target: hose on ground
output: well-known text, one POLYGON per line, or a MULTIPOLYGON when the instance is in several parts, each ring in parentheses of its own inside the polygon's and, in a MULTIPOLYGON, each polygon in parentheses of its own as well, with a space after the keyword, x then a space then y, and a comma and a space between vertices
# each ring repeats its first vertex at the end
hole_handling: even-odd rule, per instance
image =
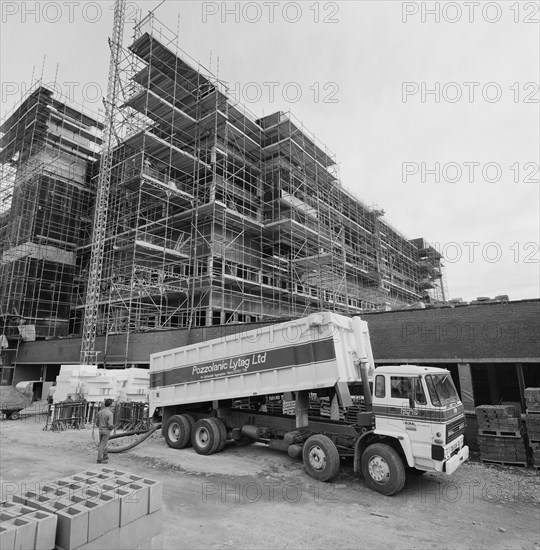
POLYGON ((135 430, 118 433, 114 434, 109 437, 110 440, 118 438, 130 436, 134 435, 145 434, 148 432, 148 429, 142 429, 138 430, 135 430))
MULTIPOLYGON (((120 453, 131 449, 138 445, 150 437, 154 433, 161 428, 161 423, 157 423, 148 431, 144 433, 144 435, 135 441, 127 445, 120 447, 108 447, 108 453, 120 453)), ((118 437, 121 435, 128 435, 127 433, 125 434, 120 434, 118 437)))

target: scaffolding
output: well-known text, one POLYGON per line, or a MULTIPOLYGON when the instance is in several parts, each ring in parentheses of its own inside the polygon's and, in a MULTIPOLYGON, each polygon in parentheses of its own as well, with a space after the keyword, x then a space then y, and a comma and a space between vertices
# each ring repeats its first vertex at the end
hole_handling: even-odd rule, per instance
POLYGON ((34 327, 36 337, 64 336, 75 331, 76 320, 73 316, 82 291, 78 261, 78 248, 90 236, 92 192, 89 185, 91 170, 99 149, 101 126, 96 119, 55 98, 51 90, 37 83, 18 107, 6 119, 0 127, 0 290, 0 315, 5 336, 16 336, 34 327))
MULTIPOLYGON (((226 84, 182 51, 174 33, 150 15, 137 26, 132 44, 123 50, 118 69, 123 99, 116 134, 120 142, 111 153, 109 213, 106 226, 96 332, 109 340, 126 333, 124 352, 116 357, 106 353, 99 361, 107 365, 126 365, 135 336, 142 331, 255 322, 298 317, 323 309, 348 314, 429 299, 441 285, 441 258, 432 255, 422 238, 411 242, 386 221, 380 208, 364 204, 340 182, 335 156, 290 113, 278 112, 259 118, 230 97, 226 84)), ((15 215, 14 204, 1 214, 3 234, 18 235, 2 248, 2 264, 14 270, 18 245, 29 242, 44 254, 48 244, 57 250, 54 283, 66 293, 61 300, 46 297, 48 278, 40 274, 0 278, 14 282, 2 292, 2 310, 31 317, 22 302, 54 303, 55 336, 66 331, 79 334, 85 301, 77 294, 89 274, 90 242, 88 232, 98 173, 99 122, 81 117, 77 127, 82 140, 68 157, 81 169, 80 177, 65 181, 58 172, 58 163, 47 160, 56 181, 68 187, 72 203, 59 203, 57 209, 68 214, 53 237, 51 228, 45 241, 40 240, 33 220, 38 219, 37 199, 25 198, 26 222, 15 215), (34 276, 40 289, 28 293, 28 280, 34 276)), ((3 193, 24 188, 21 166, 33 167, 43 189, 47 170, 36 153, 58 145, 37 118, 33 135, 17 137, 23 146, 2 150, 3 163, 19 172, 3 193), (29 150, 15 160, 15 149, 29 150)), ((50 116, 51 95, 42 90, 44 117, 50 116)), ((72 124, 74 113, 62 117, 62 125, 72 124)), ((30 108, 28 103, 15 118, 22 119, 30 108)))

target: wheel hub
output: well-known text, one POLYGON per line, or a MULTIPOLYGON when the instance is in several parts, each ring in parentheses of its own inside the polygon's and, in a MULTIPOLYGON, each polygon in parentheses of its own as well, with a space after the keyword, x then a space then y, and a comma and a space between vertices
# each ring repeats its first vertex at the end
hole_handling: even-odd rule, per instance
POLYGON ((209 434, 206 428, 200 428, 197 432, 196 436, 199 446, 204 447, 208 444, 209 438, 209 434))
POLYGON ((377 455, 372 457, 369 462, 368 468, 370 476, 378 483, 386 483, 390 476, 390 470, 386 461, 382 457, 377 455))
POLYGON ((318 446, 313 446, 309 452, 309 462, 311 467, 316 470, 324 470, 326 466, 326 456, 323 450, 318 446))
POLYGON ((180 428, 178 424, 174 422, 169 428, 169 437, 172 441, 177 442, 179 438, 180 434, 180 428))

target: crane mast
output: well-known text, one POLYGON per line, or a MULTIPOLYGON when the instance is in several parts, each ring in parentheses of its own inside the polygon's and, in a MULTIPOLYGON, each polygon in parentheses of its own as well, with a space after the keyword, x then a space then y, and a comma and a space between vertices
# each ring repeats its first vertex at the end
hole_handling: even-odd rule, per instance
POLYGON ((97 364, 97 356, 95 346, 98 316, 98 310, 103 264, 110 190, 115 117, 120 87, 119 74, 119 69, 122 47, 126 5, 126 0, 115 0, 112 38, 110 40, 110 59, 105 110, 104 138, 103 142, 97 186, 90 262, 89 266, 80 358, 81 364, 92 365, 97 364))

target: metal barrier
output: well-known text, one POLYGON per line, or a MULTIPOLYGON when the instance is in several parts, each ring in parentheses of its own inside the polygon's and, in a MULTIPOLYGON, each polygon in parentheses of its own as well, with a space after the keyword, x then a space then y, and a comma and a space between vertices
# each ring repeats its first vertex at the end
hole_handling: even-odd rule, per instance
POLYGON ((114 425, 116 429, 127 431, 142 429, 148 429, 150 426, 148 415, 148 403, 144 402, 120 402, 115 404, 114 411, 114 425))
MULTIPOLYGON (((48 414, 46 424, 43 430, 62 431, 68 429, 81 429, 85 428, 86 423, 93 425, 98 412, 103 406, 102 402, 77 401, 69 400, 67 401, 51 404, 48 414)), ((148 414, 148 403, 142 402, 115 402, 112 407, 114 427, 115 431, 118 430, 126 431, 142 429, 148 429, 150 425, 148 414)))
POLYGON ((85 401, 76 401, 71 400, 52 404, 51 403, 44 430, 48 430, 49 424, 52 431, 62 431, 68 429, 80 429, 85 427, 87 411, 89 403, 85 401))

